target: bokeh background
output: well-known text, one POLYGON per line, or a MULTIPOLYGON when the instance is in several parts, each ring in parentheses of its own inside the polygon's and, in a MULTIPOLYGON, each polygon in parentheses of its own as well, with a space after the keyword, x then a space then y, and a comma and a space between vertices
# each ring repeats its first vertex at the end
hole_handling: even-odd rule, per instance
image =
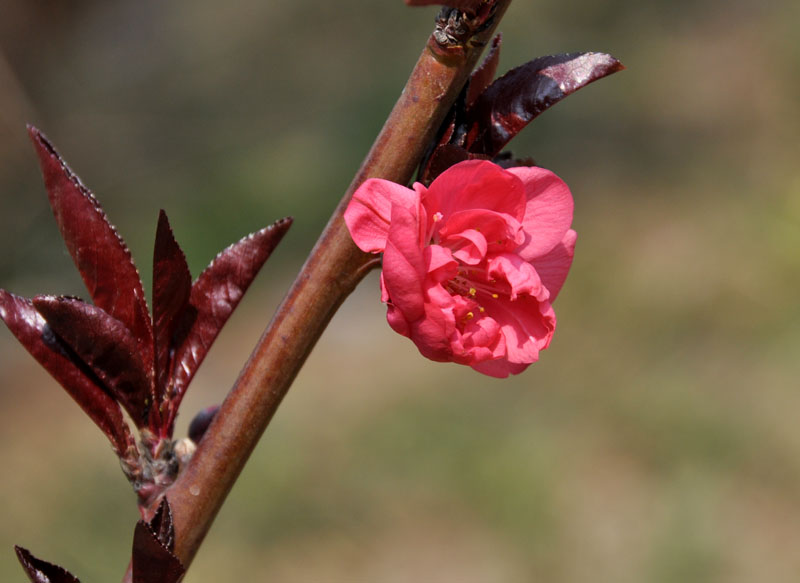
MULTIPOLYGON (((501 26, 504 36, 501 71, 543 54, 581 50, 610 51, 629 68, 578 93, 537 119, 511 146, 561 175, 573 188, 579 244, 572 273, 558 301, 559 330, 540 362, 514 380, 494 381, 457 366, 430 363, 386 325, 374 274, 346 302, 311 356, 217 520, 185 581, 525 583, 529 582, 698 583, 800 580, 800 167, 798 160, 800 85, 799 5, 795 0, 515 1, 501 26)), ((184 405, 179 434, 196 410, 223 398, 392 106, 432 26, 436 9, 373 1, 139 0, 0 0, 0 286, 18 293, 84 293, 52 219, 24 122, 38 124, 97 196, 129 244, 148 288, 157 209, 166 208, 195 275, 224 245, 284 215, 295 215, 295 224, 205 361, 184 405)), ((129 556, 135 501, 104 438, 3 327, 0 331, 0 580, 24 580, 10 545, 19 544, 94 583, 120 580, 129 556)))

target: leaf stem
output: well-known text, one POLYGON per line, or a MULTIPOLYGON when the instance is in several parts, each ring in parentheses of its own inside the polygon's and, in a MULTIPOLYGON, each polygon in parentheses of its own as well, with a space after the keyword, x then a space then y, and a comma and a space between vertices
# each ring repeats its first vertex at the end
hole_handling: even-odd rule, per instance
POLYGON ((375 257, 359 250, 352 241, 343 219, 343 213, 355 189, 368 177, 381 177, 404 185, 410 181, 427 147, 463 86, 511 0, 488 0, 493 7, 488 18, 472 29, 474 34, 465 39, 443 39, 439 25, 429 39, 400 97, 366 158, 274 317, 249 359, 190 462, 167 492, 173 514, 176 533, 175 553, 188 568, 213 520, 259 439, 313 347, 337 309, 375 262, 375 257))

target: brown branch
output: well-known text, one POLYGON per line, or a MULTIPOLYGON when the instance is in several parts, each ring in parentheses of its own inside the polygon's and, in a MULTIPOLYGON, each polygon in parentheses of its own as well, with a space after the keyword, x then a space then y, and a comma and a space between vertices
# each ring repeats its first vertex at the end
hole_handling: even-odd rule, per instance
POLYGON ((172 508, 176 533, 176 553, 184 564, 189 565, 230 489, 308 355, 336 310, 367 272, 375 258, 355 248, 342 217, 353 191, 368 177, 381 177, 404 185, 410 181, 428 145, 463 86, 511 0, 489 0, 486 5, 494 8, 477 20, 462 23, 472 35, 450 36, 456 16, 445 8, 440 15, 436 29, 419 59, 399 99, 372 148, 275 316, 254 351, 190 462, 167 493, 172 508))

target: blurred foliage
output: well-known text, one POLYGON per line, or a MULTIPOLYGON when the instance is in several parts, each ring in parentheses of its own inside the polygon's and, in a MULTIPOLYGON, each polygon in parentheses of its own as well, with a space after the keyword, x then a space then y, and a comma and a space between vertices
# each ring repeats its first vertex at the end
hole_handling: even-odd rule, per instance
MULTIPOLYGON (((554 343, 539 363, 512 381, 494 382, 457 366, 429 363, 386 326, 374 276, 342 308, 313 353, 213 528, 186 581, 555 582, 794 582, 800 578, 800 432, 797 427, 800 332, 800 171, 796 161, 800 119, 800 50, 794 29, 800 7, 794 0, 550 2, 515 1, 505 19, 501 71, 541 54, 581 50, 606 50, 629 69, 580 92, 535 121, 511 146, 567 179, 575 194, 578 247, 574 268, 556 307, 561 322, 554 343)), ((46 133, 103 204, 127 241, 148 284, 157 209, 165 207, 195 275, 221 246, 286 214, 297 221, 204 365, 185 403, 182 432, 193 411, 222 398, 380 127, 429 33, 435 9, 407 9, 402 2, 208 2, 0 0, 0 285, 17 293, 84 293, 53 222, 23 123, 32 121, 46 133)), ((22 581, 11 547, 14 542, 77 573, 87 583, 120 579, 126 564, 135 516, 134 499, 100 434, 5 331, 0 333, 0 463, 4 469, 0 579, 22 581)))

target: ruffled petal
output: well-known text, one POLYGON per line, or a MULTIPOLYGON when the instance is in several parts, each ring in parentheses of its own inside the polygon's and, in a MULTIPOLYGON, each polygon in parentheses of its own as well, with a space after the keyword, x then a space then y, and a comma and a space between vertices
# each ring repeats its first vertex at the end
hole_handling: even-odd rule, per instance
POLYGON ((453 213, 446 221, 442 221, 442 225, 437 235, 441 243, 450 246, 459 243, 459 235, 465 231, 472 230, 480 232, 493 252, 514 251, 525 239, 521 223, 508 214, 477 209, 472 209, 453 213))
POLYGON ((563 240, 549 252, 533 261, 533 265, 539 275, 544 286, 548 289, 550 294, 549 301, 552 303, 557 296, 567 276, 572 263, 577 235, 575 231, 570 228, 565 235, 563 240))
POLYGON ((506 378, 511 374, 515 375, 524 371, 530 364, 511 363, 504 359, 498 359, 472 364, 473 369, 485 375, 497 378, 506 378))
POLYGON ((458 269, 458 263, 454 260, 452 252, 447 248, 437 245, 431 245, 424 248, 423 254, 427 276, 427 279, 436 283, 440 283, 451 279, 457 275, 458 269))
POLYGON ((488 249, 488 245, 486 239, 483 234, 476 230, 472 229, 467 229, 450 238, 452 243, 456 250, 452 252, 452 256, 467 265, 476 265, 483 261, 486 255, 488 249))
POLYGON ((391 213, 391 226, 386 241, 383 262, 383 284, 392 304, 401 311, 407 321, 412 322, 424 316, 424 300, 423 285, 426 271, 422 250, 417 241, 418 225, 417 215, 405 207, 393 205, 391 213))
POLYGON ((462 357, 457 361, 463 364, 472 364, 483 361, 495 359, 504 356, 506 352, 505 338, 497 321, 490 317, 477 317, 470 320, 464 327, 464 331, 458 340, 462 357))
POLYGON ((445 219, 457 211, 472 209, 481 209, 505 213, 520 221, 524 218, 526 203, 526 189, 518 178, 495 164, 482 160, 463 161, 452 166, 437 177, 430 186, 422 201, 430 216, 440 211, 445 219))
POLYGON ((570 226, 573 218, 573 198, 567 185, 555 174, 542 168, 533 167, 508 168, 508 172, 520 178, 524 185, 527 199, 525 213, 522 222, 526 236, 525 240, 517 251, 522 257, 529 261, 545 254, 561 242, 570 226))
POLYGON ((410 337, 422 355, 432 360, 446 362, 453 360, 453 351, 451 345, 451 338, 455 334, 454 299, 440 284, 433 284, 426 287, 425 295, 427 300, 424 307, 424 316, 415 321, 410 323, 410 337))
POLYGON ((384 250, 390 227, 392 206, 397 206, 413 209, 419 205, 419 195, 417 191, 383 179, 367 179, 355 192, 344 214, 344 219, 354 241, 359 248, 366 252, 378 253, 384 250))
POLYGON ((401 311, 391 304, 387 304, 387 320, 391 328, 397 333, 407 337, 411 337, 411 330, 408 322, 401 311))
POLYGON ((501 327, 506 341, 506 358, 510 363, 529 364, 538 360, 539 352, 548 346, 556 326, 556 320, 554 311, 548 302, 539 302, 530 296, 521 296, 513 301, 501 295, 499 298, 486 300, 485 305, 486 313, 496 320, 501 327))
POLYGON ((549 291, 543 286, 539 275, 534 267, 519 256, 514 254, 502 254, 491 257, 488 261, 488 276, 492 278, 507 282, 510 288, 510 300, 516 300, 519 294, 526 294, 534 297, 541 302, 549 298, 549 291))

